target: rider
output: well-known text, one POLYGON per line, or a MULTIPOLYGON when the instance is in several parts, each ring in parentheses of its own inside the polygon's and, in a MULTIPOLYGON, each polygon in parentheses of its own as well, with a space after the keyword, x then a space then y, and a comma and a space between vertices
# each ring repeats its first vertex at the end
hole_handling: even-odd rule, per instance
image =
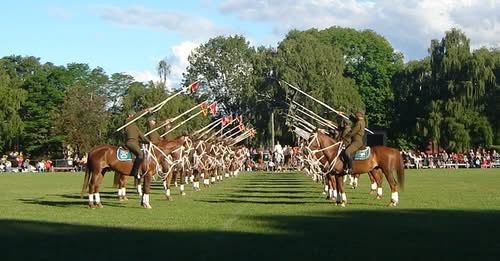
POLYGON ((352 118, 354 123, 352 128, 344 137, 347 139, 351 139, 352 141, 346 149, 345 148, 344 154, 345 160, 346 158, 345 174, 352 174, 352 158, 356 150, 360 149, 363 145, 363 139, 365 132, 365 125, 364 116, 362 112, 356 112, 352 118))
MULTIPOLYGON (((155 130, 148 135, 152 143, 157 144, 161 139, 161 137, 158 131, 156 130, 155 130)), ((148 132, 156 128, 156 119, 152 116, 148 118, 148 123, 147 130, 148 132)))
MULTIPOLYGON (((136 157, 134 161, 130 176, 135 176, 133 177, 140 178, 138 170, 144 158, 144 155, 139 144, 139 140, 143 143, 152 143, 148 138, 144 136, 135 122, 134 122, 130 124, 125 128, 126 136, 126 141, 125 145, 136 157)), ((135 112, 129 110, 127 122, 134 118, 135 112)))

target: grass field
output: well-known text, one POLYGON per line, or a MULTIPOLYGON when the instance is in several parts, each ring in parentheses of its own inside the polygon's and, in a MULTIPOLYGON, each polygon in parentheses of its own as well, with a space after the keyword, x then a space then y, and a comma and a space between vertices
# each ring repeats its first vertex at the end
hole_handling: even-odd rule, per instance
POLYGON ((181 197, 174 189, 174 201, 164 201, 162 187, 155 183, 151 197, 152 210, 140 208, 138 197, 129 186, 127 203, 116 201, 116 190, 111 187, 112 175, 105 177, 102 194, 104 209, 86 209, 86 199, 79 199, 83 177, 82 173, 20 174, 0 174, 0 260, 280 260, 383 260, 498 260, 500 256, 500 169, 440 169, 435 170, 406 170, 406 190, 400 194, 400 205, 395 208, 388 208, 390 192, 385 181, 383 200, 377 200, 370 193, 367 175, 362 176, 359 189, 347 189, 349 205, 345 208, 337 207, 321 195, 322 186, 313 182, 301 173, 267 173, 261 172, 245 173, 198 192, 187 189, 188 196, 181 197))

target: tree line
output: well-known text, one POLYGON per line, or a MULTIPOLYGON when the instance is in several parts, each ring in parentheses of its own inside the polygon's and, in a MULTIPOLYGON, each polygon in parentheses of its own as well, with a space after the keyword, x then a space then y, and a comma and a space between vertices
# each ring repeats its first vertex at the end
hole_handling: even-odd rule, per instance
MULTIPOLYGON (((174 116, 207 99, 218 101, 220 115, 243 115, 244 122, 257 129, 257 136, 249 142, 252 146, 269 145, 271 132, 271 114, 275 115, 274 127, 277 139, 285 143, 292 143, 295 137, 285 123, 290 91, 279 83, 282 79, 297 86, 335 108, 348 113, 360 110, 366 113, 368 127, 388 129, 389 145, 406 149, 425 149, 428 144, 455 151, 500 144, 498 113, 499 107, 500 50, 482 48, 472 51, 468 37, 458 29, 447 31, 442 39, 430 41, 428 56, 420 60, 404 62, 404 56, 395 50, 385 38, 371 30, 356 30, 348 28, 332 27, 322 30, 290 31, 277 47, 253 46, 241 35, 213 37, 194 50, 188 58, 189 63, 181 85, 185 86, 196 80, 200 81, 199 90, 193 95, 182 95, 172 100, 155 115, 160 120, 174 116)), ((81 154, 100 143, 123 144, 121 135, 113 131, 124 123, 127 111, 131 109, 138 111, 158 103, 176 91, 164 88, 171 67, 163 60, 158 65, 159 82, 142 83, 123 73, 107 74, 101 67, 91 68, 86 64, 73 63, 62 66, 40 62, 39 58, 14 56, 0 58, 0 151, 23 151, 37 157, 59 157, 69 148, 81 154)), ((197 117, 176 132, 196 130, 210 121, 205 117, 197 117)), ((324 117, 332 119, 336 117, 308 99, 300 99, 301 103, 324 117)))

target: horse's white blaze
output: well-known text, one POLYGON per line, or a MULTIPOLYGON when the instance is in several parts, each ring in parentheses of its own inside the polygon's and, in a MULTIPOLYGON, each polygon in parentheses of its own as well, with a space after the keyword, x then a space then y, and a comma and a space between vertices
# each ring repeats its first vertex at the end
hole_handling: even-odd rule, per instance
POLYGON ((371 188, 372 190, 376 190, 377 188, 377 183, 375 182, 371 184, 371 188))
POLYGON ((383 194, 383 190, 382 187, 378 187, 377 189, 377 193, 378 195, 382 195, 383 194))
POLYGON ((392 192, 391 197, 392 200, 397 203, 399 201, 399 197, 398 192, 392 192))
POLYGON ((166 196, 170 196, 171 194, 171 193, 170 189, 166 189, 166 193, 165 191, 166 196))
POLYGON ((99 193, 95 193, 94 196, 95 196, 95 200, 96 204, 99 204, 101 202, 100 198, 100 194, 99 193))

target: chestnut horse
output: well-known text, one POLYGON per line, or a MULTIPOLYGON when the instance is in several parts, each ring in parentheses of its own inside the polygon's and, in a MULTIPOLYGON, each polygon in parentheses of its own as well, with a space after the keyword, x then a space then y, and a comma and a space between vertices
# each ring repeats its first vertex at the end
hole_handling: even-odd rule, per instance
MULTIPOLYGON (((372 147, 370 156, 364 160, 353 160, 353 174, 358 174, 371 172, 375 174, 380 171, 384 174, 390 186, 392 192, 391 197, 390 206, 396 206, 399 202, 398 183, 402 190, 404 187, 404 167, 402 157, 399 150, 384 146, 376 146, 372 147), (394 170, 397 174, 397 182, 393 175, 394 170)), ((341 199, 340 205, 345 206, 347 202, 347 197, 344 190, 342 177, 344 174, 344 165, 341 154, 343 145, 342 141, 337 141, 326 134, 319 130, 315 130, 311 135, 308 146, 310 153, 315 155, 319 159, 322 164, 322 168, 327 172, 328 184, 337 189, 341 199)))

